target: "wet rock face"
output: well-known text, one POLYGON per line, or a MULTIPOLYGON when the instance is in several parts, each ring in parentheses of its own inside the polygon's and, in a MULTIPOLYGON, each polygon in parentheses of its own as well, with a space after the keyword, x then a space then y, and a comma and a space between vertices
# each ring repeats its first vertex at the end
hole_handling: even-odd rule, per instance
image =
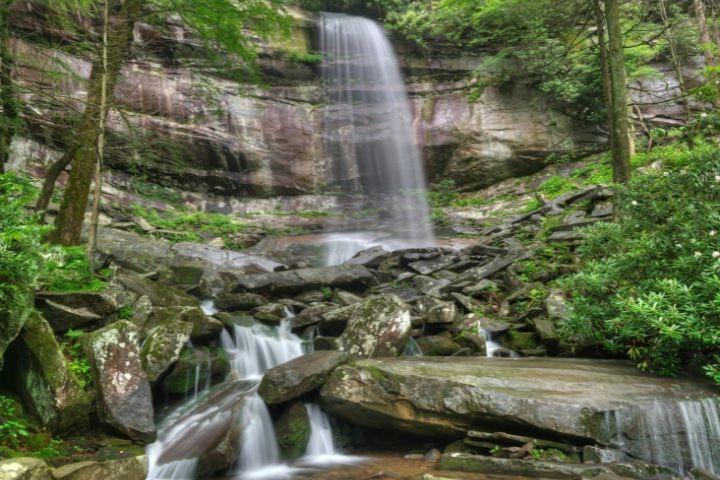
POLYGON ((370 298, 361 303, 352 306, 353 310, 344 332, 337 341, 339 351, 347 352, 351 357, 372 357, 397 356, 403 349, 411 330, 410 308, 397 295, 379 295, 370 298))
POLYGON ((85 340, 84 347, 95 369, 95 383, 99 400, 100 417, 103 422, 133 439, 149 441, 155 438, 154 412, 150 387, 147 376, 142 366, 139 350, 139 332, 133 324, 127 321, 119 321, 93 332, 85 340))
POLYGON ((304 455, 310 438, 311 430, 310 422, 308 414, 304 404, 300 401, 296 401, 289 404, 275 423, 275 429, 280 453, 284 459, 295 460, 304 455))
POLYGON ((605 425, 607 413, 617 410, 642 409, 649 401, 676 402, 693 398, 697 399, 715 396, 714 389, 702 382, 679 379, 656 378, 637 371, 633 365, 621 362, 566 359, 509 359, 466 357, 450 358, 409 358, 356 360, 335 370, 321 391, 321 401, 329 412, 359 425, 395 429, 426 436, 462 437, 467 430, 500 429, 507 432, 536 432, 537 438, 564 439, 573 442, 602 443, 611 442, 605 425))
POLYGON ((143 344, 141 352, 141 359, 143 367, 150 382, 155 382, 178 358, 183 347, 187 342, 193 329, 192 323, 185 322, 181 320, 171 320, 158 325, 150 334, 143 344))

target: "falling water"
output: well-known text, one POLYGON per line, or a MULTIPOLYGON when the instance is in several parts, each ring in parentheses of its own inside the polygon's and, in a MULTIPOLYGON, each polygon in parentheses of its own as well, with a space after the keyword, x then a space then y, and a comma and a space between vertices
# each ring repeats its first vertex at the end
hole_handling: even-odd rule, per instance
POLYGON ((500 344, 492 339, 492 334, 487 330, 482 328, 480 329, 486 340, 485 346, 486 344, 486 357, 494 357, 496 351, 502 348, 500 344))
POLYGON ((411 337, 409 337, 405 345, 403 353, 404 356, 418 356, 422 357, 423 353, 420 347, 415 339, 411 337))
POLYGON ((668 403, 654 402, 639 409, 627 411, 621 410, 610 412, 605 415, 604 428, 611 444, 647 462, 666 466, 675 469, 681 473, 685 473, 695 466, 716 474, 720 474, 720 400, 713 398, 668 403))
POLYGON ((324 13, 321 22, 321 46, 325 59, 322 70, 330 106, 326 109, 325 128, 325 142, 332 161, 329 182, 346 193, 366 195, 375 212, 370 217, 371 228, 367 229, 368 215, 347 216, 345 228, 355 228, 356 233, 328 237, 328 246, 332 252, 328 259, 329 264, 341 263, 372 244, 380 244, 389 249, 430 246, 435 243, 425 191, 426 183, 419 149, 413 131, 410 107, 395 53, 383 29, 376 23, 366 18, 324 13))

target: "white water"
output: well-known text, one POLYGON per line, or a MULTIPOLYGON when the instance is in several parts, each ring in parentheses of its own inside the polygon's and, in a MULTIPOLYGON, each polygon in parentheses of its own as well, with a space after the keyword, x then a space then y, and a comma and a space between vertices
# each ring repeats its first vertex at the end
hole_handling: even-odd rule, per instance
POLYGON ((360 215, 348 214, 345 227, 356 225, 360 233, 332 235, 328 239, 328 264, 339 264, 376 242, 390 249, 433 246, 435 242, 426 195, 426 182, 420 153, 412 124, 413 120, 407 95, 396 56, 384 30, 374 21, 361 17, 324 13, 321 22, 321 49, 325 55, 322 72, 331 106, 326 109, 324 136, 327 150, 333 161, 329 171, 329 183, 347 193, 361 193, 367 197, 372 211, 360 215), (365 229, 371 217, 374 232, 365 229))
POLYGON ((492 339, 490 332, 482 328, 480 329, 483 334, 485 338, 486 344, 485 342, 486 348, 486 357, 493 357, 496 351, 502 348, 500 344, 492 339))
POLYGON ((636 411, 616 411, 606 414, 604 426, 612 443, 616 446, 632 452, 646 462, 666 466, 685 474, 693 467, 701 468, 716 474, 720 474, 720 400, 712 398, 698 400, 689 400, 671 403, 654 402, 636 411))
POLYGON ((423 353, 415 339, 411 337, 409 337, 406 343, 403 353, 404 356, 417 356, 422 357, 423 353))
POLYGON ((306 465, 320 466, 338 464, 349 464, 363 460, 359 457, 350 456, 339 454, 335 446, 333 436, 332 430, 328 416, 322 410, 318 405, 306 402, 305 407, 308 415, 310 426, 310 436, 305 455, 299 463, 306 465))

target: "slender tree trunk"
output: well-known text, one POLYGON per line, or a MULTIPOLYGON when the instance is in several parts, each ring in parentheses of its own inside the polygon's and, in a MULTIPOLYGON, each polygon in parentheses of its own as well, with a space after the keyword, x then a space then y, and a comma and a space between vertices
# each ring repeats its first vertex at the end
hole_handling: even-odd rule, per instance
POLYGON ((0 107, 2 111, 0 118, 0 173, 3 173, 10 156, 10 146, 18 124, 19 116, 17 101, 14 94, 12 75, 12 57, 10 51, 10 29, 9 16, 10 0, 0 0, 0 107))
POLYGON ((108 4, 106 1, 103 11, 102 69, 101 82, 100 115, 99 132, 97 146, 97 153, 95 179, 95 185, 90 225, 88 238, 87 255, 90 266, 90 271, 94 273, 94 258, 96 245, 100 205, 102 197, 102 164, 105 146, 105 130, 108 107, 108 46, 109 10, 108 4))
POLYGON ((608 34, 608 55, 611 84, 611 98, 613 146, 613 174, 615 183, 624 183, 628 181, 631 173, 630 162, 631 147, 629 134, 630 134, 627 99, 626 73, 624 59, 622 30, 620 20, 620 0, 604 0, 608 34))
POLYGON ((612 91, 610 73, 608 61, 608 54, 606 36, 605 16, 603 10, 602 0, 595 0, 595 12, 600 63, 602 77, 603 93, 604 101, 606 108, 608 125, 608 129, 610 133, 609 139, 610 147, 614 150, 613 120, 612 107, 612 91))
POLYGON ((65 151, 62 157, 52 163, 45 173, 45 176, 40 194, 35 207, 35 212, 40 214, 40 223, 45 223, 46 210, 51 200, 56 182, 60 175, 69 165, 74 155, 74 143, 65 151))
POLYGON ((694 11, 700 31, 700 39, 703 45, 703 53, 705 60, 707 66, 716 66, 717 62, 715 56, 714 49, 718 46, 713 42, 707 20, 706 11, 704 0, 692 0, 694 11))
POLYGON ((128 57, 132 45, 134 24, 139 17, 143 0, 124 0, 117 14, 111 17, 109 26, 107 56, 107 71, 102 71, 103 58, 95 59, 88 96, 88 102, 82 123, 77 134, 77 142, 68 184, 63 199, 59 213, 55 220, 55 231, 51 237, 52 241, 66 245, 75 245, 81 243, 81 233, 97 157, 97 144, 103 119, 108 111, 101 108, 103 89, 106 89, 108 96, 112 94, 121 69, 128 57))

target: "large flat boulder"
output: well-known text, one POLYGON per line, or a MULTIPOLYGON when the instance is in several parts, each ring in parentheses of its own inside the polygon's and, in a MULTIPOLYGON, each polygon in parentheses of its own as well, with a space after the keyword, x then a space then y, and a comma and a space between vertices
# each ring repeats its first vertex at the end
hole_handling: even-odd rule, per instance
POLYGON ((363 288, 375 282, 375 278, 368 269, 360 265, 340 265, 340 266, 309 268, 270 273, 265 273, 241 277, 232 289, 233 293, 246 291, 255 292, 273 292, 277 293, 288 292, 301 292, 323 287, 334 287, 363 288))
POLYGON ((265 374, 260 384, 258 394, 269 404, 277 404, 287 402, 322 386, 332 371, 348 359, 348 354, 332 351, 318 351, 297 358, 268 370, 265 374))
MULTIPOLYGON (((617 434, 638 438, 638 419, 651 405, 664 404, 672 405, 716 397, 717 391, 702 380, 660 378, 645 374, 626 362, 567 359, 510 359, 475 357, 456 358, 412 358, 402 357, 357 360, 340 367, 333 372, 321 391, 321 399, 328 412, 357 424, 396 430, 427 436, 462 437, 467 430, 502 431, 521 434, 531 432, 538 438, 562 439, 570 442, 610 444, 615 442, 617 434), (621 432, 608 428, 608 419, 622 418, 621 432)), ((666 435, 685 435, 680 427, 666 435)), ((659 417, 656 422, 672 421, 659 417)))
POLYGON ((48 429, 55 433, 81 432, 89 427, 92 410, 91 400, 76 377, 71 371, 51 328, 47 321, 37 312, 33 312, 29 317, 19 338, 10 348, 12 366, 11 373, 14 379, 14 386, 22 395, 26 404, 48 429))
POLYGON ((133 439, 144 441, 155 439, 154 412, 151 391, 147 376, 142 366, 139 348, 139 333, 137 327, 130 322, 122 320, 90 333, 85 339, 84 347, 93 367, 99 402, 100 418, 106 424, 133 439))

